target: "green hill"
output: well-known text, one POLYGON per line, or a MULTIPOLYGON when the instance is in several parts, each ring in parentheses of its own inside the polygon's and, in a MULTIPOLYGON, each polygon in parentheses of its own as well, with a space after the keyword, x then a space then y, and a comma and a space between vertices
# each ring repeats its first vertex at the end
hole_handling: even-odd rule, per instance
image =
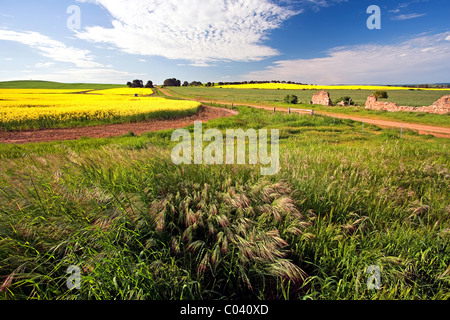
POLYGON ((126 85, 102 84, 96 84, 72 83, 74 84, 63 83, 44 81, 8 81, 6 82, 0 82, 0 89, 95 89, 97 90, 114 88, 121 87, 126 87, 126 85))

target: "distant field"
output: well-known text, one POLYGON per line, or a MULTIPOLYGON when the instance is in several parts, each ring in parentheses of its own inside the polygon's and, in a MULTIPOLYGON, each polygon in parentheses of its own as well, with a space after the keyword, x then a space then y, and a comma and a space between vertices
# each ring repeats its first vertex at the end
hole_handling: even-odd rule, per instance
MULTIPOLYGON (((171 87, 168 89, 180 96, 198 99, 234 102, 235 104, 242 103, 257 104, 263 106, 274 106, 282 108, 312 108, 317 111, 330 112, 338 114, 348 114, 386 120, 393 120, 413 123, 434 125, 450 127, 450 120, 448 115, 437 115, 433 114, 401 112, 393 113, 381 111, 367 110, 360 107, 336 107, 314 106, 309 105, 309 102, 317 90, 278 90, 238 89, 228 89, 197 87, 171 87), (301 103, 297 105, 288 105, 283 102, 285 95, 297 95, 301 103)), ((399 90, 397 91, 388 91, 389 98, 384 100, 407 106, 427 106, 432 104, 443 96, 450 93, 447 91, 419 91, 399 90)), ((374 92, 370 90, 329 90, 330 96, 333 101, 337 100, 342 97, 348 96, 352 98, 356 105, 364 106, 368 96, 374 92)))
MULTIPOLYGON (((282 103, 285 95, 297 95, 299 99, 302 103, 308 104, 312 97, 318 90, 276 90, 240 89, 224 88, 186 87, 170 87, 171 90, 181 95, 192 97, 198 97, 231 101, 251 102, 271 104, 282 103)), ((397 91, 388 91, 389 97, 386 101, 394 102, 400 105, 417 106, 421 106, 430 105, 445 95, 450 93, 444 90, 424 91, 419 91, 399 90, 397 91)), ((365 105, 368 96, 375 92, 372 90, 344 90, 328 90, 333 101, 345 96, 350 96, 357 105, 365 105)))
MULTIPOLYGON (((249 89, 268 89, 275 90, 279 89, 298 90, 359 90, 373 90, 371 91, 380 90, 418 90, 413 88, 394 86, 378 86, 356 85, 344 85, 332 86, 310 85, 285 84, 281 83, 265 83, 263 84, 253 84, 231 85, 227 85, 219 86, 219 88, 249 89)), ((450 89, 423 88, 419 90, 428 91, 441 90, 450 91, 450 89)))
POLYGON ((122 88, 117 88, 101 90, 96 90, 91 92, 92 94, 113 95, 125 95, 132 96, 136 94, 140 96, 149 96, 154 94, 153 90, 149 88, 131 88, 126 87, 122 88))
POLYGON ((26 96, 39 94, 40 95, 65 94, 70 94, 87 92, 85 91, 90 90, 92 89, 29 89, 31 88, 23 89, 4 89, 0 88, 0 101, 11 100, 13 96, 25 95, 26 96))
POLYGON ((126 87, 125 85, 107 84, 90 84, 78 83, 70 84, 54 82, 42 81, 9 81, 7 82, 0 82, 0 89, 75 89, 73 90, 80 89, 93 89, 98 90, 115 88, 126 87))

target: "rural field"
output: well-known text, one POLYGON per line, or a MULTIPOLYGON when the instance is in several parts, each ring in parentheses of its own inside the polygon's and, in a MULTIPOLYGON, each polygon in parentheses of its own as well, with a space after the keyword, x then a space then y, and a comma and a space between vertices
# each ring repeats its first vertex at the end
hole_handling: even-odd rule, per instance
MULTIPOLYGON (((314 90, 209 88, 203 87, 169 87, 150 89, 131 89, 123 86, 17 82, 0 84, 0 136, 25 133, 31 136, 46 130, 84 130, 95 125, 106 132, 111 124, 128 124, 129 133, 99 138, 89 137, 33 143, 0 143, 0 299, 15 300, 405 300, 446 300, 450 298, 450 153, 447 138, 419 134, 414 130, 384 129, 377 126, 320 114, 315 115, 268 111, 247 106, 253 104, 288 109, 282 99, 288 94, 298 94, 302 107, 344 115, 357 114, 370 117, 450 128, 449 115, 373 112, 360 107, 322 107, 308 105, 314 90), (279 129, 280 169, 274 176, 263 176, 259 170, 263 165, 174 164, 171 153, 176 144, 171 138, 175 128, 169 123, 185 119, 182 126, 194 133, 193 116, 203 109, 229 111, 231 101, 234 112, 203 123, 203 130, 216 129, 224 133, 230 129, 279 129), (71 265, 81 269, 79 290, 68 290, 68 270, 71 265), (166 120, 164 127, 136 135, 132 126, 166 120), (369 287, 374 265, 381 274, 376 291, 369 287), (188 99, 211 101, 202 104, 188 99)), ((449 92, 444 90, 391 90, 387 100, 407 105, 429 105, 449 92)), ((361 106, 374 90, 340 89, 330 91, 333 100, 348 95, 361 106)))
MULTIPOLYGON (((274 106, 286 109, 290 107, 294 108, 313 109, 319 112, 349 115, 376 119, 402 121, 411 123, 424 124, 431 124, 437 126, 450 127, 450 120, 448 115, 444 116, 440 115, 408 112, 389 112, 369 110, 364 109, 367 98, 376 90, 380 87, 376 87, 354 86, 358 89, 338 89, 322 87, 317 88, 324 89, 330 93, 330 97, 333 102, 340 101, 342 97, 351 97, 356 106, 354 107, 329 107, 317 105, 310 106, 309 102, 318 89, 271 89, 263 85, 258 89, 239 86, 218 86, 213 88, 199 87, 172 87, 167 89, 175 95, 208 101, 211 100, 233 103, 255 104, 263 106, 274 106), (294 105, 287 104, 283 101, 286 95, 296 95, 299 100, 298 104, 294 105)), ((410 89, 397 90, 393 87, 381 87, 383 89, 388 89, 388 99, 383 99, 380 101, 387 101, 407 106, 427 106, 432 104, 443 96, 450 94, 450 90, 408 90, 410 89)), ((282 84, 270 84, 273 86, 279 86, 283 88, 282 84)), ((301 88, 304 86, 297 86, 301 88)))
POLYGON ((143 121, 158 118, 167 118, 197 113, 200 104, 193 102, 168 100, 150 96, 154 93, 151 89, 143 89, 119 88, 117 89, 95 90, 77 90, 68 92, 63 89, 56 90, 36 89, 21 90, 13 89, 0 89, 0 129, 6 131, 55 128, 81 126, 89 126, 103 124, 143 121))

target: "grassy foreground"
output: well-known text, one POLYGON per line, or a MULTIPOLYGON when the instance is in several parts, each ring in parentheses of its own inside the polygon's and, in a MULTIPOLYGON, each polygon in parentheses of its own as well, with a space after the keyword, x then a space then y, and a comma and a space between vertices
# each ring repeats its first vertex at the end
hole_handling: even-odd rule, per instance
POLYGON ((408 131, 400 141, 397 132, 370 127, 362 134, 359 125, 350 121, 308 116, 276 114, 240 107, 240 116, 204 123, 204 129, 261 128, 280 128, 281 170, 275 177, 261 177, 258 166, 216 165, 175 166, 170 159, 171 131, 108 139, 85 139, 78 141, 16 146, 0 145, 0 298, 7 299, 387 299, 450 299, 450 224, 449 187, 450 183, 448 140, 420 136, 408 131), (70 264, 82 269, 81 290, 68 291, 66 284, 70 264), (368 290, 366 269, 373 264, 381 268, 381 290, 368 290))

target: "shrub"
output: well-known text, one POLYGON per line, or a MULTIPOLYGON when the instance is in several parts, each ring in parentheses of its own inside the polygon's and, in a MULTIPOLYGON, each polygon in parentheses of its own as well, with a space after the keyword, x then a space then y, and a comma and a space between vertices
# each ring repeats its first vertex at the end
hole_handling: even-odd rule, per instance
POLYGON ((288 95, 284 98, 284 102, 290 104, 297 104, 298 102, 298 97, 295 95, 288 95))
POLYGON ((385 91, 376 91, 372 94, 374 95, 379 99, 387 99, 388 97, 388 93, 385 91))
POLYGON ((343 101, 344 101, 347 106, 350 105, 354 105, 354 102, 351 97, 345 96, 346 97, 342 97, 336 100, 335 100, 333 104, 336 105, 343 101))

